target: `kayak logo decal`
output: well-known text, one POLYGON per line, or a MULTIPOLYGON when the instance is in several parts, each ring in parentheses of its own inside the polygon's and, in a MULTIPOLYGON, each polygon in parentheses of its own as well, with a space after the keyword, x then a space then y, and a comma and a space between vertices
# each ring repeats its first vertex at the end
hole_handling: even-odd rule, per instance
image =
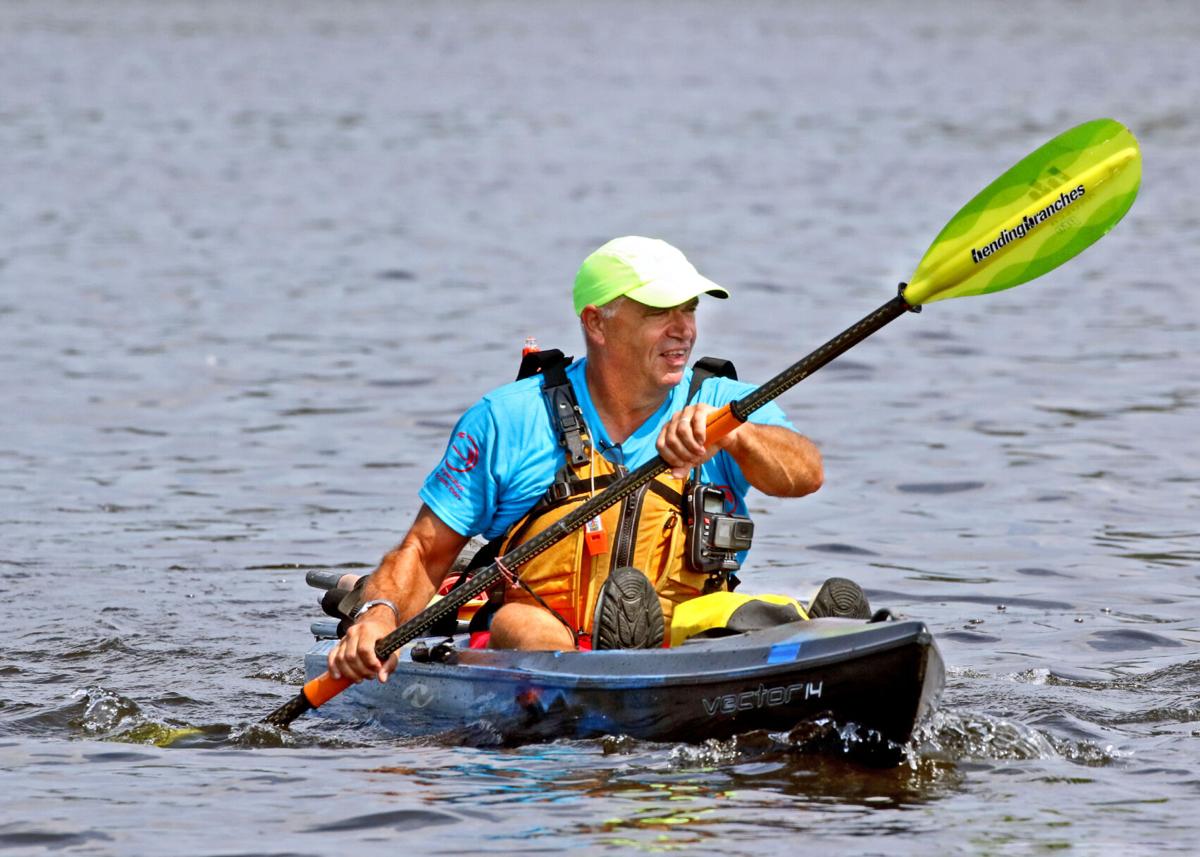
POLYGON ((823 681, 797 683, 785 686, 768 687, 761 683, 756 690, 720 695, 702 700, 706 713, 710 716, 721 714, 733 714, 739 711, 752 710, 789 704, 796 698, 806 700, 812 698, 821 698, 823 689, 823 681))
POLYGON ((448 469, 458 473, 468 473, 479 463, 480 453, 478 443, 472 436, 465 432, 458 432, 455 438, 467 440, 467 451, 462 451, 452 443, 446 455, 445 465, 448 469), (457 461, 460 466, 451 463, 452 459, 457 461))
POLYGON ((998 237, 988 244, 979 249, 971 248, 972 261, 976 264, 989 257, 1008 244, 1025 237, 1037 227, 1048 220, 1085 195, 1085 187, 1081 184, 1068 192, 1062 192, 1056 200, 1032 216, 1023 215, 1021 222, 1012 229, 1002 228, 998 237))
POLYGON ((412 707, 420 709, 426 707, 433 701, 434 695, 433 691, 426 685, 420 683, 408 684, 401 694, 401 698, 412 707))

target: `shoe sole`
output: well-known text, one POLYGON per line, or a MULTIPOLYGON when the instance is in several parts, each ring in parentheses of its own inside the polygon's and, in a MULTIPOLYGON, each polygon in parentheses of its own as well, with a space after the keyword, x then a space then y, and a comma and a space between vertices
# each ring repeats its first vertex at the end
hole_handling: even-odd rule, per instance
POLYGON ((659 648, 662 644, 665 634, 665 623, 657 594, 649 580, 639 570, 624 567, 614 572, 603 585, 593 623, 593 648, 598 650, 659 648))
POLYGON ((810 618, 820 618, 833 617, 869 620, 872 614, 865 592, 856 582, 843 578, 829 578, 823 585, 811 603, 808 612, 810 618))

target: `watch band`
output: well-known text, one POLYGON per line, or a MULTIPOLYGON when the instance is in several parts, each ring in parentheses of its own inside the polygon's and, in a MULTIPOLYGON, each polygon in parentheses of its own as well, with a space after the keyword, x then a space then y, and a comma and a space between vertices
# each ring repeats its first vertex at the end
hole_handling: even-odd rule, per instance
POLYGON ((388 607, 393 613, 397 623, 401 620, 398 608, 391 600, 385 599, 372 599, 362 604, 355 612, 354 618, 356 620, 363 616, 368 610, 376 606, 382 605, 388 607))

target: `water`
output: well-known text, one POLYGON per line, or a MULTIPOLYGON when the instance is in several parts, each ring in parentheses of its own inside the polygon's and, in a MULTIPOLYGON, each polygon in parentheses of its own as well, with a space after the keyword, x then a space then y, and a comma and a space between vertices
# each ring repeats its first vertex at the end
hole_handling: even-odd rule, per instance
POLYGON ((11 854, 258 854, 391 853, 399 842, 425 853, 661 851, 755 853, 1191 853, 1200 835, 1193 813, 1200 765, 1196 593, 1200 565, 1197 323, 1200 232, 1195 175, 1198 11, 1188 3, 1106 4, 464 3, 425 4, 14 2, 0 7, 0 402, 0 621, 0 848, 11 854), (525 335, 578 351, 566 288, 581 257, 610 236, 639 231, 673 240, 736 298, 701 310, 702 352, 735 358, 743 377, 764 379, 888 299, 953 211, 1015 160, 1062 129, 1102 115, 1126 122, 1142 142, 1146 172, 1140 201, 1110 236, 1049 277, 1005 294, 940 304, 896 323, 787 395, 782 404, 826 454, 827 487, 807 501, 753 500, 759 537, 748 578, 754 588, 809 594, 829 574, 856 576, 876 603, 928 621, 950 666, 943 708, 896 770, 863 770, 776 735, 687 748, 616 739, 508 749, 404 741, 315 719, 283 737, 252 725, 295 691, 314 607, 305 569, 370 567, 400 536, 416 508, 415 492, 461 409, 512 372, 525 335), (167 749, 154 743, 185 724, 201 731, 167 749))

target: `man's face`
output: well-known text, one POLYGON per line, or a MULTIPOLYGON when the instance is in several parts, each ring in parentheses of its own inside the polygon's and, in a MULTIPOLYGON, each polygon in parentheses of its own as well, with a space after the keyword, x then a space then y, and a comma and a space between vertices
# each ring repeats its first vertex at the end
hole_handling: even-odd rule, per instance
POLYGON ((605 348, 633 387, 652 388, 665 391, 675 386, 682 380, 696 337, 696 312, 698 297, 671 308, 655 308, 627 299, 623 300, 612 317, 605 322, 605 348))

